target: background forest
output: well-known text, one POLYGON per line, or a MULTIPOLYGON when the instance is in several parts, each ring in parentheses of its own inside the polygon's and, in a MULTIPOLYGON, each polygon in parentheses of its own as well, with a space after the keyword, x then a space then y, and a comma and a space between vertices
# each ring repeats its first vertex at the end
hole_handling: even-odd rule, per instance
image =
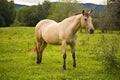
MULTIPOLYGON (((61 0, 60 2, 52 2, 46 1, 42 4, 40 4, 32 6, 24 6, 18 9, 16 9, 16 6, 13 1, 9 2, 6 1, 8 0, 0 0, 0 25, 1 27, 6 26, 11 26, 9 25, 16 26, 35 26, 40 20, 45 19, 47 18, 52 19, 58 22, 59 22, 68 17, 73 15, 74 14, 78 12, 80 12, 84 9, 86 10, 90 10, 89 5, 87 9, 80 3, 79 3, 75 0, 73 2, 69 1, 69 0, 65 2, 61 0)), ((103 10, 98 12, 99 11, 93 11, 92 18, 93 16, 93 23, 96 29, 100 29, 103 33, 104 32, 107 30, 119 30, 120 28, 120 19, 119 21, 120 15, 120 7, 119 0, 116 1, 108 0, 107 5, 104 5, 103 10)), ((96 7, 92 6, 93 9, 96 7)))

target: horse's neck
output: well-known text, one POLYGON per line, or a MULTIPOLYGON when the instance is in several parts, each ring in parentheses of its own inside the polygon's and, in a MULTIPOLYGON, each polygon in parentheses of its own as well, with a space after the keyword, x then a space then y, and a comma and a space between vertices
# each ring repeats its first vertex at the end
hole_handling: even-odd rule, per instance
POLYGON ((67 19, 66 20, 67 24, 70 24, 66 27, 68 27, 68 30, 69 28, 72 34, 76 34, 76 33, 80 27, 81 24, 80 23, 81 14, 77 15, 71 17, 67 19))

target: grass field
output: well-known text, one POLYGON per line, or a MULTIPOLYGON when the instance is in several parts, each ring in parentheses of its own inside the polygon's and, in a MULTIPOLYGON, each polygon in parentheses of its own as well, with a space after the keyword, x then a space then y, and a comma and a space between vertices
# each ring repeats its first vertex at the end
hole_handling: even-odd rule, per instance
POLYGON ((67 58, 66 63, 67 69, 65 72, 62 68, 63 60, 62 55, 61 46, 56 46, 48 45, 44 52, 43 57, 43 62, 40 64, 39 65, 35 63, 36 58, 36 54, 34 54, 31 56, 29 55, 29 51, 34 47, 35 41, 35 37, 34 28, 28 27, 8 27, 4 28, 0 28, 0 80, 120 80, 120 73, 118 73, 110 71, 109 72, 104 69, 101 63, 97 59, 96 61, 96 56, 94 53, 94 49, 96 45, 101 37, 103 35, 108 38, 112 38, 112 36, 116 36, 116 37, 120 38, 120 32, 118 32, 115 34, 101 34, 97 31, 96 30, 95 34, 91 35, 87 33, 78 33, 78 38, 76 48, 76 59, 77 67, 75 68, 72 67, 72 59, 69 46, 67 48, 67 58))

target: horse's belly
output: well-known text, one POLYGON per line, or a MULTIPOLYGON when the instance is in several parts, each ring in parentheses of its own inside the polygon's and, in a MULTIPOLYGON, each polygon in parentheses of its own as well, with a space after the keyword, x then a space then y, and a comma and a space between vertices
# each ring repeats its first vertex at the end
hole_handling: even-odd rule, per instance
POLYGON ((45 41, 50 44, 58 45, 62 43, 60 42, 58 32, 56 29, 45 29, 42 33, 42 37, 44 40, 45 41))
POLYGON ((56 45, 60 45, 61 43, 58 38, 45 37, 44 38, 43 37, 44 41, 50 44, 56 45))

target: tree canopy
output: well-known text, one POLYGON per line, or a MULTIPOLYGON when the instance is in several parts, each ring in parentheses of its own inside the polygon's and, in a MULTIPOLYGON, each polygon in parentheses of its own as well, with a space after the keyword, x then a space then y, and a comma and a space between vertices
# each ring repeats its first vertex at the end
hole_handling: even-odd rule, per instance
POLYGON ((13 23, 15 16, 15 6, 13 1, 9 2, 6 0, 0 0, 0 27, 3 26, 8 26, 13 23))
POLYGON ((47 1, 45 1, 42 5, 38 4, 40 5, 32 6, 26 6, 22 8, 17 11, 16 19, 15 20, 14 25, 20 25, 31 26, 35 26, 40 20, 48 18, 51 19, 58 21, 58 22, 62 20, 67 17, 76 12, 80 12, 81 5, 80 4, 68 2, 68 3, 57 2, 55 3, 51 3, 47 1))
POLYGON ((106 10, 104 12, 100 13, 99 18, 99 25, 101 29, 102 32, 104 32, 108 30, 111 31, 116 30, 120 30, 120 0, 108 0, 107 7, 106 5, 106 10))
POLYGON ((43 5, 38 4, 37 6, 27 6, 23 7, 17 11, 16 18, 14 22, 14 25, 21 25, 24 26, 22 25, 27 26, 34 26, 41 20, 47 18, 48 14, 49 14, 48 11, 50 7, 50 2, 45 1, 43 4, 43 5))
POLYGON ((58 3, 52 4, 50 10, 49 9, 49 14, 48 18, 52 19, 59 22, 60 20, 61 22, 64 18, 68 17, 77 12, 80 12, 82 7, 80 4, 68 2, 69 3, 58 3))

